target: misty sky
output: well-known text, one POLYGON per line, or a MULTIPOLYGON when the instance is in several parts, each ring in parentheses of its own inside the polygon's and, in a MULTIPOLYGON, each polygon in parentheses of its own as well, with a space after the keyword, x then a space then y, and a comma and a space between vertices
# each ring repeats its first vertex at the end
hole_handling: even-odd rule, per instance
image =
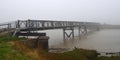
POLYGON ((120 24, 120 0, 0 0, 0 23, 5 22, 19 20, 17 19, 21 20, 32 19, 36 20, 35 19, 39 20, 43 19, 56 20, 62 20, 81 21, 96 22, 114 24, 120 24))

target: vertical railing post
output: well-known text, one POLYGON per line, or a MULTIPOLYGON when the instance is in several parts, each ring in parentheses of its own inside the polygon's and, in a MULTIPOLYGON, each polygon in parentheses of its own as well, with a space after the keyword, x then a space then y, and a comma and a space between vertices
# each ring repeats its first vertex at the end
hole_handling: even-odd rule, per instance
POLYGON ((20 20, 18 20, 17 25, 18 27, 16 28, 20 28, 20 20))
POLYGON ((51 27, 55 28, 54 27, 52 20, 50 23, 51 23, 51 27))
POLYGON ((45 26, 45 22, 44 21, 40 22, 42 23, 42 28, 46 27, 45 26))
POLYGON ((39 22, 36 22, 36 28, 39 28, 39 22))
MULTIPOLYGON (((27 32, 29 35, 31 28, 31 22, 29 18, 28 20, 28 24, 27 22, 28 28, 28 32, 27 32)), ((28 37, 28 36, 27 35, 27 37, 28 37)))
POLYGON ((30 19, 28 19, 28 24, 27 22, 28 28, 31 28, 31 26, 30 22, 31 24, 30 19))
POLYGON ((25 21, 26 28, 28 28, 28 23, 27 25, 28 21, 25 21))

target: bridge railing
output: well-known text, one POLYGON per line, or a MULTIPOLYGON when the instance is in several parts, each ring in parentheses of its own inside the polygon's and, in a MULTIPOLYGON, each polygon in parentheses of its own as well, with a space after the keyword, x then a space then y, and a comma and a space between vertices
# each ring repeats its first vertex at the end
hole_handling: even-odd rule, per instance
MULTIPOLYGON (((71 27, 84 26, 84 25, 88 27, 97 27, 101 24, 97 23, 91 22, 81 22, 67 21, 57 21, 43 20, 20 20, 10 23, 5 24, 1 24, 0 27, 2 27, 6 29, 16 29, 16 28, 20 29, 24 29, 33 28, 31 29, 38 28, 43 28, 41 29, 48 28, 58 28, 71 27)), ((1 29, 0 28, 0 30, 1 30, 1 29)))

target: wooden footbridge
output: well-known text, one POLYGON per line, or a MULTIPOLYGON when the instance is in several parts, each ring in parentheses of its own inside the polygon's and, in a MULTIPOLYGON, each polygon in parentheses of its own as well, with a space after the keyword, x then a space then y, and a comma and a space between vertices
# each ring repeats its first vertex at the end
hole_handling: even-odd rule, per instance
POLYGON ((65 38, 66 37, 74 37, 74 29, 78 28, 79 34, 82 33, 86 34, 88 29, 93 29, 91 30, 95 29, 93 30, 99 30, 100 24, 95 22, 85 22, 71 21, 59 21, 45 20, 33 20, 27 19, 29 20, 20 20, 9 23, 0 24, 0 33, 6 31, 12 31, 13 32, 12 36, 35 36, 42 35, 36 32, 37 31, 43 30, 56 29, 63 29, 63 35, 64 33, 63 37, 65 38), (72 32, 68 34, 66 31, 66 30, 70 30, 72 32))

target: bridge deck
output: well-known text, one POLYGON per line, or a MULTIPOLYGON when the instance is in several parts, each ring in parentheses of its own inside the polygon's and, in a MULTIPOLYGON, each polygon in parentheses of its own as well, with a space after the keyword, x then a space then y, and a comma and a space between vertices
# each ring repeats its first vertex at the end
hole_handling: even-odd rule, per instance
POLYGON ((3 29, 4 31, 4 29, 8 30, 13 29, 19 29, 24 31, 27 30, 32 30, 30 31, 35 30, 41 30, 54 29, 62 28, 69 27, 75 27, 84 26, 85 25, 87 27, 97 27, 101 25, 99 23, 91 22, 82 22, 68 21, 57 21, 43 20, 20 20, 10 23, 0 24, 1 31, 3 29))

